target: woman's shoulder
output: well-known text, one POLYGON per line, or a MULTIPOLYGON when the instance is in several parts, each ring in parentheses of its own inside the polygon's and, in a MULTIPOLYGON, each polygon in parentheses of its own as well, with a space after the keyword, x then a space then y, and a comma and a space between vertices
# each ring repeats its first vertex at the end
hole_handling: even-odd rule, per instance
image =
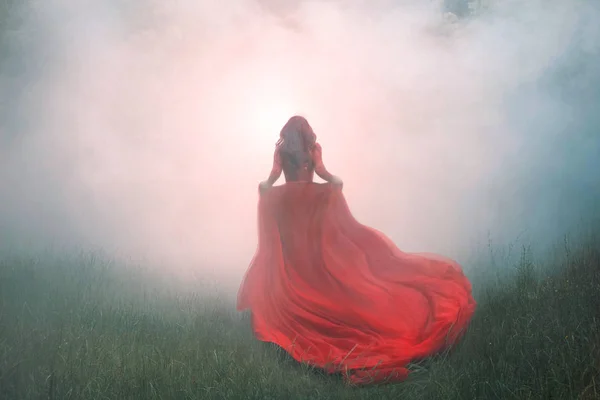
POLYGON ((275 145, 275 147, 274 151, 276 154, 280 153, 283 144, 282 141, 278 141, 275 145))
POLYGON ((317 142, 312 146, 311 152, 310 150, 311 155, 311 159, 312 158, 314 162, 316 162, 322 158, 322 149, 321 145, 317 142))

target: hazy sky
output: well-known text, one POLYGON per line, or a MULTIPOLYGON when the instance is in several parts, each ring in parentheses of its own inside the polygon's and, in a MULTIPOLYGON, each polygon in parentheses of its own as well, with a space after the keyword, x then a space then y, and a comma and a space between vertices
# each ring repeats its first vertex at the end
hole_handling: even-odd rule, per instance
POLYGON ((274 1, 150 0, 136 3, 123 0, 23 0, 4 21, 0 58, 0 239, 6 244, 75 244, 163 262, 172 269, 216 270, 225 278, 239 281, 256 248, 257 184, 268 175, 280 126, 293 114, 304 114, 316 130, 328 169, 343 178, 349 206, 360 221, 387 233, 403 250, 440 252, 457 258, 467 254, 476 240, 487 241, 487 235, 507 241, 524 232, 534 241, 545 243, 564 233, 582 218, 596 217, 600 195, 600 2, 569 0, 498 0, 490 10, 452 26, 444 21, 439 3, 423 1, 274 1))

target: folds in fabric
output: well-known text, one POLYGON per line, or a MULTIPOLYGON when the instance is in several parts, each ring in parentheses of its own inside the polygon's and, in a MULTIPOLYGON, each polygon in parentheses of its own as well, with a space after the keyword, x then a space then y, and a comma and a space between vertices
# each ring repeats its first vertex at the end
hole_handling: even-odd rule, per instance
POLYGON ((238 310, 250 309, 254 333, 259 340, 279 345, 298 361, 308 363, 332 373, 343 372, 351 383, 360 384, 402 380, 409 374, 406 366, 411 361, 429 356, 457 342, 468 325, 476 307, 469 282, 456 262, 438 255, 402 252, 383 233, 359 223, 352 215, 340 188, 327 184, 295 182, 274 187, 260 197, 258 209, 258 248, 238 293, 238 310))

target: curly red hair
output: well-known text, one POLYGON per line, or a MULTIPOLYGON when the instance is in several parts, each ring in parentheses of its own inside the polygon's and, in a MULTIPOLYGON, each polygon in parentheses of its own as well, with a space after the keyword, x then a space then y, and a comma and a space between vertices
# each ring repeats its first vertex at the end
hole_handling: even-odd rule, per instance
POLYGON ((306 118, 297 115, 290 118, 280 131, 280 138, 276 144, 279 149, 284 163, 291 163, 295 168, 311 162, 310 153, 316 142, 316 135, 306 118))

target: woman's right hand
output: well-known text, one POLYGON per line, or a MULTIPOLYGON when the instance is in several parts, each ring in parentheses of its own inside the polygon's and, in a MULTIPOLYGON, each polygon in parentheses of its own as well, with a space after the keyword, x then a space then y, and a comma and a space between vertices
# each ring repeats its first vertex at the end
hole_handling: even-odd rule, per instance
POLYGON ((267 181, 261 181, 259 185, 259 191, 261 194, 268 190, 268 189, 272 187, 272 185, 267 181))

